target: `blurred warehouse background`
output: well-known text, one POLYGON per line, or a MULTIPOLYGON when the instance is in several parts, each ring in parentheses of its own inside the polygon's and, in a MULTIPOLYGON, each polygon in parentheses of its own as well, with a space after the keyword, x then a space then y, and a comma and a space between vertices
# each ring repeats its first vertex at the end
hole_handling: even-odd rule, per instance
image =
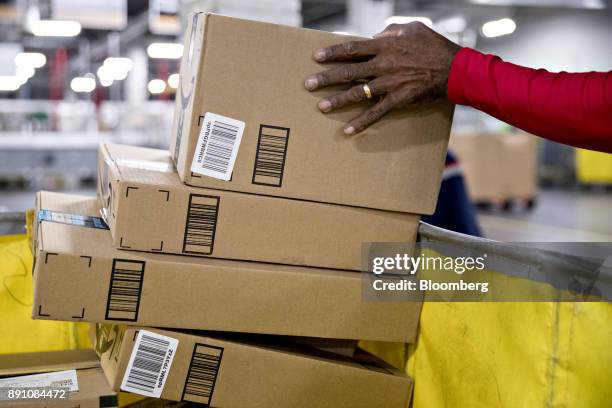
MULTIPOLYGON (((41 189, 94 193, 98 146, 101 141, 167 148, 182 47, 183 22, 191 10, 209 11, 245 18, 367 36, 380 31, 388 24, 419 20, 460 44, 498 55, 517 64, 556 71, 612 70, 612 0, 331 0, 0 0, 0 191, 0 224, 10 233, 11 213, 33 206, 34 191, 41 189)), ((457 107, 450 146, 459 158, 472 199, 479 205, 479 221, 487 237, 514 241, 574 240, 610 241, 612 237, 612 155, 587 152, 534 138, 471 108, 457 107)))

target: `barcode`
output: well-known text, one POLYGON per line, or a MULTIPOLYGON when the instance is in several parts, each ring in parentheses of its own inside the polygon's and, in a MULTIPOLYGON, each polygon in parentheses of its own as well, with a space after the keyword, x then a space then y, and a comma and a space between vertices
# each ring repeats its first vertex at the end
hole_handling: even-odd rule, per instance
POLYGON ((137 321, 144 274, 145 262, 119 259, 114 259, 112 269, 108 296, 106 314, 106 320, 137 321))
POLYGON ((162 370, 163 363, 169 347, 169 341, 162 339, 152 337, 147 335, 143 335, 136 351, 136 355, 132 366, 128 374, 127 385, 133 388, 152 393, 154 391, 157 380, 162 370))
POLYGON ((259 135, 256 154, 252 183, 256 184, 281 187, 283 178, 286 155, 290 129, 288 128, 265 125, 260 125, 259 135))
POLYGON ((191 172, 198 174, 208 176, 228 181, 231 177, 238 150, 244 130, 245 126, 244 122, 210 112, 206 112, 203 118, 200 132, 196 146, 194 157, 191 166, 191 172))
POLYGON ((122 390, 159 398, 161 394, 171 366, 178 343, 177 339, 141 329, 138 333, 121 386, 122 390))
POLYGON ((220 197, 195 194, 190 194, 185 229, 183 248, 183 253, 189 253, 209 255, 213 253, 214 242, 220 197))
POLYGON ((236 138, 238 133, 239 127, 224 122, 214 121, 210 132, 208 141, 202 162, 202 167, 206 169, 225 174, 227 173, 228 167, 236 138))
POLYGON ((194 348, 183 393, 182 400, 206 404, 210 404, 211 402, 217 376, 220 366, 223 352, 223 348, 219 347, 206 345, 197 343, 194 348))

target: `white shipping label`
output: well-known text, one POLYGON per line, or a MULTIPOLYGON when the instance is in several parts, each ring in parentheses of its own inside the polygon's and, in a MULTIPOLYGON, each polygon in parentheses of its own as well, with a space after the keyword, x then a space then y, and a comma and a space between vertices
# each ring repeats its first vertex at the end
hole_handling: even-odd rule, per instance
POLYGON ((139 330, 128 365, 125 372, 121 386, 121 390, 135 393, 151 397, 160 398, 178 346, 178 339, 143 330, 139 330))
POLYGON ((8 378, 0 379, 0 388, 19 388, 23 387, 30 388, 40 388, 44 387, 55 388, 66 388, 70 392, 75 392, 79 391, 76 370, 68 370, 64 371, 60 371, 8 378))
POLYGON ((199 136, 191 167, 191 171, 197 174, 204 175, 227 181, 230 180, 241 140, 245 126, 244 122, 227 117, 212 113, 206 112, 202 122, 199 136))

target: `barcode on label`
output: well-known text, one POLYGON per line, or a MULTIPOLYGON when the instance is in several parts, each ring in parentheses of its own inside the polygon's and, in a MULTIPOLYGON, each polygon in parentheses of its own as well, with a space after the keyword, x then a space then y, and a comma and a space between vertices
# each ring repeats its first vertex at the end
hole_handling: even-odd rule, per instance
POLYGON ((141 261, 114 259, 113 262, 109 290, 107 303, 106 316, 106 320, 131 321, 137 321, 144 274, 145 262, 141 261))
POLYGON ((182 400, 200 403, 209 405, 212 401, 212 397, 223 353, 223 348, 219 347, 196 343, 192 356, 185 385, 183 392, 182 400))
POLYGON ((259 135, 256 153, 252 182, 254 184, 281 187, 283 178, 290 128, 265 125, 260 125, 259 135))
POLYGON ((138 333, 121 386, 121 390, 132 392, 143 395, 159 398, 163 390, 178 344, 178 340, 173 338, 144 330, 140 330, 138 333))
POLYGON ((204 116, 202 123, 197 145, 191 168, 192 172, 220 179, 227 181, 231 178, 232 172, 244 129, 245 123, 234 119, 207 112, 204 116))
POLYGON ((219 207, 220 197, 195 194, 190 194, 187 215, 183 245, 183 253, 190 253, 208 255, 213 253, 215 233, 219 207))

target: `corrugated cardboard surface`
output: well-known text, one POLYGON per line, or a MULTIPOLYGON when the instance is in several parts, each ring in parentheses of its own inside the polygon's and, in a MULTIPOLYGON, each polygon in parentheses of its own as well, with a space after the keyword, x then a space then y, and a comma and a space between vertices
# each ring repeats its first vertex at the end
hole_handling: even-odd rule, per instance
MULTIPOLYGON (((246 339, 204 334, 189 334, 180 332, 146 328, 147 330, 177 339, 179 343, 160 398, 172 400, 181 400, 208 403, 215 407, 358 407, 377 408, 408 407, 412 389, 412 381, 402 373, 369 358, 361 361, 287 344, 262 343, 257 339, 246 339), (213 388, 206 387, 206 397, 193 395, 185 389, 188 382, 193 380, 190 367, 195 350, 202 346, 211 346, 222 352, 213 388)), ((110 348, 101 355, 102 366, 114 389, 119 390, 134 344, 138 328, 128 328, 113 335, 122 344, 110 348)))
POLYGON ((114 245, 120 248, 146 251, 242 260, 354 270, 361 270, 362 242, 414 242, 419 219, 418 215, 287 199, 192 187, 183 184, 174 170, 167 151, 118 145, 101 145, 99 195, 105 217, 110 226, 114 245))
MULTIPOLYGON (((124 321, 128 324, 315 337, 410 342, 415 338, 421 304, 406 302, 366 302, 361 299, 361 274, 346 271, 168 255, 119 250, 112 247, 110 231, 44 221, 39 224, 34 278, 33 318, 78 321, 124 321), (129 289, 121 282, 130 278, 129 289)), ((38 197, 38 208, 75 214, 98 215, 99 209, 97 199, 56 193, 41 192, 38 197)))
POLYGON ((517 198, 522 199, 533 198, 537 190, 537 144, 534 136, 524 133, 511 134, 495 133, 453 134, 450 144, 450 150, 456 153, 463 168, 470 197, 474 200, 485 201, 491 200, 496 201, 517 198))
POLYGON ((76 369, 79 391, 70 394, 69 399, 55 399, 18 401, 0 401, 0 407, 23 407, 42 408, 46 407, 69 408, 77 407, 84 408, 90 408, 117 407, 117 394, 110 387, 100 367, 100 361, 93 350, 69 350, 62 351, 0 355, 0 376, 7 377, 30 374, 35 374, 76 369))
POLYGON ((360 103, 330 114, 322 114, 316 106, 320 98, 348 89, 348 84, 310 93, 303 87, 305 77, 327 68, 311 59, 316 48, 351 40, 347 36, 199 13, 192 16, 185 38, 186 45, 181 67, 181 84, 177 93, 171 148, 175 155, 180 178, 190 185, 413 213, 430 214, 435 208, 454 107, 447 101, 390 113, 364 133, 353 137, 345 136, 342 131, 343 125, 373 103, 360 103), (246 122, 231 181, 224 181, 205 176, 192 175, 190 171, 200 127, 201 118, 207 111, 246 122), (281 176, 265 181, 268 185, 256 184, 255 163, 260 135, 275 127, 286 128, 285 159, 281 176))

